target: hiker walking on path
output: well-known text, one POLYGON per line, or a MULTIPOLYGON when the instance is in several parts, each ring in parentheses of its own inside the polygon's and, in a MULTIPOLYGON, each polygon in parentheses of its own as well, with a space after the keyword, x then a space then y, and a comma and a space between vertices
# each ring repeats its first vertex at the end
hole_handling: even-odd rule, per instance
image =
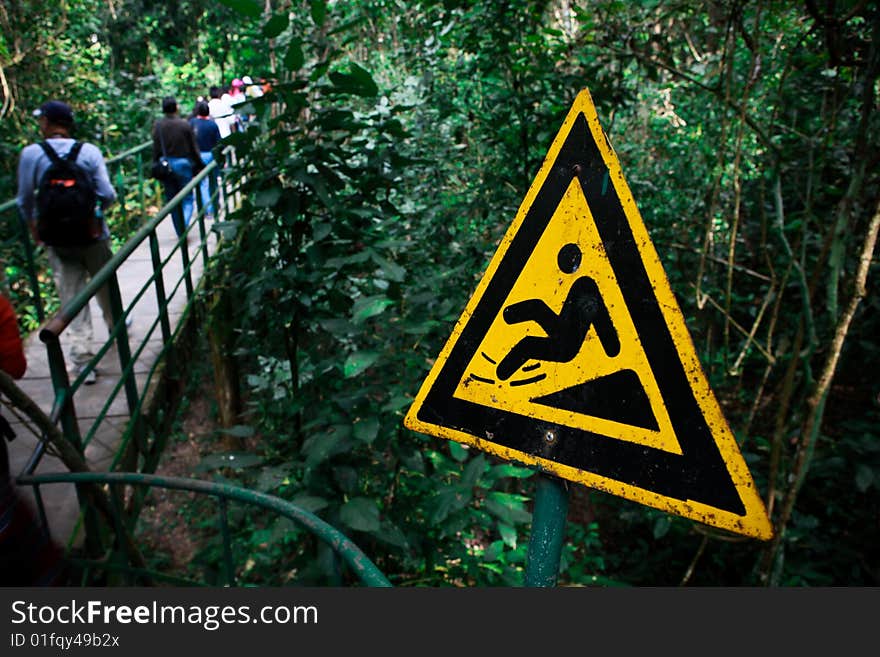
MULTIPOLYGON (((210 112, 208 102, 200 101, 197 105, 195 118, 190 120, 196 139, 202 162, 206 166, 214 160, 213 150, 221 140, 219 129, 215 121, 209 117, 210 112)), ((212 174, 201 181, 199 189, 202 201, 205 207, 205 217, 209 220, 213 219, 214 211, 211 188, 216 188, 219 181, 219 175, 212 174)))
MULTIPOLYGON (((173 97, 168 96, 163 99, 162 108, 164 117, 155 122, 152 130, 153 154, 154 161, 164 156, 168 159, 174 175, 170 180, 163 181, 166 202, 168 202, 182 190, 203 167, 202 161, 192 128, 188 122, 179 116, 177 100, 173 97)), ((182 236, 190 223, 193 207, 193 194, 188 194, 182 201, 182 207, 175 210, 172 214, 172 220, 177 236, 182 236)))
MULTIPOLYGON (((27 223, 36 244, 45 246, 62 308, 68 304, 112 257, 109 229, 103 213, 116 199, 116 193, 109 179, 105 159, 96 145, 72 139, 74 119, 71 106, 56 99, 45 103, 35 112, 44 141, 26 146, 20 154, 17 179, 18 186, 17 203, 23 220, 27 223)), ((92 348, 93 334, 90 306, 86 305, 69 323, 70 355, 77 377, 95 355, 92 348)), ((113 325, 108 289, 104 284, 96 296, 109 332, 113 325)), ((84 382, 90 384, 96 381, 97 371, 92 369, 86 372, 84 382)))
POLYGON ((212 86, 209 90, 209 108, 211 118, 215 120, 221 135, 221 139, 230 135, 232 131, 232 126, 235 119, 234 110, 228 101, 223 98, 222 89, 218 86, 212 86))

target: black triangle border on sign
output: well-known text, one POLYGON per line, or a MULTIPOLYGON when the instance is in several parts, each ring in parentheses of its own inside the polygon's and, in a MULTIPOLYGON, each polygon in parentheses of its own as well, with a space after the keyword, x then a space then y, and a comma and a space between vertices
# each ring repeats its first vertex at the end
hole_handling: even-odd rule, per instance
POLYGON ((684 502, 693 501, 742 517, 747 511, 701 409, 663 313, 618 192, 584 113, 579 112, 521 223, 417 412, 418 421, 452 429, 515 451, 684 502), (568 188, 577 177, 594 218, 601 239, 664 402, 682 453, 678 454, 548 422, 524 415, 456 398, 454 394, 466 368, 505 301, 568 188), (556 439, 549 443, 544 437, 552 430, 556 439))

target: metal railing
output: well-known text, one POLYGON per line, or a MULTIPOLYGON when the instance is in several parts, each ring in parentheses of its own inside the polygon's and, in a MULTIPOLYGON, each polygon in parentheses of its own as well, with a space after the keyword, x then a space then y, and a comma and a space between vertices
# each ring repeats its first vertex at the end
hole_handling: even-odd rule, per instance
MULTIPOLYGON (((129 418, 108 469, 138 470, 151 455, 155 458, 154 445, 148 444, 141 418, 145 395, 191 310, 196 292, 193 276, 193 268, 201 254, 202 266, 208 265, 210 234, 198 188, 205 176, 216 175, 218 165, 213 161, 137 231, 90 280, 81 291, 41 328, 38 336, 46 346, 54 397, 50 420, 60 423, 63 435, 83 454, 103 424, 111 407, 120 396, 124 395, 129 418), (61 340, 70 323, 105 286, 107 290, 113 325, 108 328, 108 339, 82 367, 71 383, 61 340), (121 373, 89 426, 80 427, 76 406, 77 394, 91 373, 115 345, 121 373), (122 300, 118 277, 119 270, 143 242, 148 242, 152 268, 150 274, 125 306, 122 300), (180 213, 183 200, 195 192, 196 202, 190 223, 164 255, 160 247, 159 228, 180 213), (127 325, 133 309, 152 288, 156 300, 155 315, 138 341, 132 345, 127 325), (158 331, 161 346, 141 386, 137 384, 134 367, 158 331), (170 313, 175 297, 184 296, 179 308, 180 318, 173 329, 170 313), (170 280, 167 275, 177 259, 180 264, 179 276, 170 280), (190 234, 197 230, 197 240, 190 252, 190 234)), ((23 476, 33 475, 45 452, 46 444, 44 436, 22 473, 23 476)), ((86 508, 86 540, 96 534, 94 519, 86 508)), ((45 519, 42 501, 35 490, 40 516, 45 519)), ((218 188, 211 199, 219 206, 221 199, 218 188)), ((224 205, 223 215, 233 208, 224 205)))
MULTIPOLYGON (((213 497, 217 502, 218 524, 223 544, 223 564, 227 587, 237 586, 236 569, 228 517, 228 503, 232 501, 271 511, 280 516, 290 519, 326 544, 362 584, 372 587, 390 587, 391 583, 362 550, 346 536, 317 516, 285 500, 252 490, 230 485, 193 479, 133 473, 114 472, 110 473, 63 473, 20 477, 18 482, 38 489, 42 486, 63 483, 106 485, 111 496, 114 517, 112 522, 117 546, 123 542, 124 520, 119 511, 126 496, 122 486, 140 486, 192 492, 213 497)), ((86 573, 90 570, 117 571, 125 578, 128 585, 161 580, 184 585, 201 585, 199 581, 180 577, 168 576, 155 569, 139 569, 113 559, 113 552, 109 550, 102 560, 78 560, 86 573)))
MULTIPOLYGON (((65 438, 83 455, 106 419, 110 408, 119 397, 124 396, 128 420, 108 470, 119 469, 126 454, 124 468, 138 470, 154 446, 148 445, 142 420, 145 395, 191 310, 196 293, 193 267, 198 264, 207 269, 211 234, 206 224, 205 203, 200 194, 200 183, 209 176, 217 177, 219 166, 212 161, 124 243, 79 294, 43 324, 38 335, 46 347, 54 398, 48 419, 60 426, 65 438), (72 319, 86 307, 103 287, 108 293, 112 324, 108 329, 108 339, 71 382, 61 341, 72 319), (89 375, 114 346, 120 369, 119 375, 92 421, 81 426, 76 407, 77 395, 89 375), (138 247, 147 242, 153 270, 127 304, 123 305, 117 273, 138 247), (150 290, 155 296, 155 313, 138 342, 131 342, 127 324, 134 308, 150 290), (196 197, 190 224, 164 252, 160 245, 159 232, 176 218, 182 223, 181 202, 192 194, 196 197), (157 334, 161 345, 141 386, 137 383, 134 367, 149 343, 157 334), (181 316, 173 328, 170 313, 173 303, 181 316), (191 245, 191 235, 197 236, 191 245)), ((147 186, 156 182, 146 180, 144 156, 152 145, 148 142, 107 161, 115 173, 119 209, 115 210, 114 225, 128 217, 130 210, 126 201, 130 185, 134 189, 142 209, 147 200, 147 186)), ((43 317, 42 297, 30 235, 19 215, 15 199, 1 205, 0 210, 15 210, 15 222, 21 233, 36 315, 43 317)), ((33 477, 46 452, 47 440, 43 434, 20 476, 33 477)), ((215 183, 210 194, 213 205, 224 215, 232 211, 233 194, 224 194, 215 183)), ((86 541, 98 534, 93 510, 83 504, 80 519, 86 522, 86 541)), ((35 487, 35 498, 42 522, 47 523, 43 500, 35 487)))
MULTIPOLYGON (((147 487, 160 487, 209 495, 217 500, 223 542, 227 585, 236 584, 226 507, 229 500, 255 505, 291 519, 329 545, 365 585, 391 586, 386 578, 352 541, 321 519, 282 499, 242 488, 192 479, 169 478, 153 475, 164 439, 157 436, 150 445, 143 419, 145 396, 176 341, 198 295, 194 269, 199 264, 207 273, 210 257, 224 239, 222 230, 211 230, 206 221, 206 199, 201 199, 200 186, 204 178, 212 181, 210 197, 218 219, 228 217, 240 195, 241 180, 231 181, 225 177, 216 185, 219 163, 211 162, 124 243, 79 294, 43 324, 38 336, 46 346, 54 397, 49 419, 54 425, 59 423, 64 436, 84 456, 117 398, 124 397, 129 417, 107 472, 69 473, 35 473, 47 451, 47 438, 44 434, 16 481, 32 488, 43 530, 50 531, 42 491, 49 484, 74 483, 81 509, 76 523, 85 528, 85 552, 91 559, 81 560, 87 569, 120 570, 128 579, 163 579, 162 573, 142 571, 130 563, 119 564, 121 534, 136 523, 147 487), (108 292, 113 325, 108 328, 108 339, 71 382, 61 342, 72 319, 83 310, 105 285, 108 292), (119 376, 93 420, 83 426, 77 413, 77 396, 87 378, 114 346, 119 359, 119 376), (117 273, 139 247, 147 242, 152 269, 141 287, 124 305, 117 273), (132 343, 127 324, 132 312, 149 291, 155 296, 156 314, 138 341, 132 343), (176 218, 182 227, 181 204, 192 193, 195 199, 191 222, 163 254, 158 231, 176 218), (113 519, 101 518, 96 508, 89 504, 84 484, 106 485, 111 494, 113 519), (136 380, 134 368, 154 334, 160 336, 161 346, 140 386, 136 380), (123 509, 118 488, 124 485, 134 486, 127 509, 123 509), (184 297, 178 321, 172 326, 170 312, 174 299, 184 297), (172 264, 180 272, 167 277, 172 264), (108 541, 108 533, 116 538, 108 541)), ((120 165, 116 182, 120 198, 125 197, 125 180, 135 179, 141 203, 145 203, 144 163, 139 165, 133 178, 120 165)), ((113 159, 121 160, 142 153, 150 146, 146 143, 113 159)), ((40 297, 32 251, 27 254, 34 271, 31 282, 35 296, 40 297)), ((70 554, 77 530, 67 540, 66 552, 70 554)), ((30 246, 30 236, 23 232, 24 243, 30 246)), ((0 207, 0 211, 16 204, 12 201, 0 207)))

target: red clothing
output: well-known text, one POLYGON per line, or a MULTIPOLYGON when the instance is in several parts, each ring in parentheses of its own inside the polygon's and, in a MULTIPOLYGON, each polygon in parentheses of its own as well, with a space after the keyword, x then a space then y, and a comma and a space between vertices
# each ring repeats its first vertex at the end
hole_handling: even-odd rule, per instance
POLYGON ((27 365, 16 315, 11 303, 5 296, 0 295, 0 368, 15 379, 23 378, 27 365))
MULTIPOLYGON (((43 531, 41 523, 30 505, 16 489, 14 479, 10 472, 6 440, 14 438, 7 421, 0 418, 11 435, 0 435, 0 586, 49 586, 63 584, 63 554, 61 548, 43 531)), ((24 375, 27 365, 15 312, 9 300, 0 293, 0 368, 17 380, 24 375)))

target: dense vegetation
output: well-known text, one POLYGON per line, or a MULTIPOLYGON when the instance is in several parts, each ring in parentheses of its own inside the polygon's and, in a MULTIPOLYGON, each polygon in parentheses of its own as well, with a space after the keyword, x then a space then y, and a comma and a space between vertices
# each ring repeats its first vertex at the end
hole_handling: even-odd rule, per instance
MULTIPOLYGON (((242 73, 273 80, 273 91, 246 109, 255 115, 246 132, 231 136, 249 185, 243 205, 225 226, 230 239, 215 271, 209 331, 227 343, 237 371, 241 404, 224 422, 231 437, 259 437, 260 448, 233 474, 248 486, 295 501, 347 532, 398 585, 505 585, 522 583, 534 478, 530 470, 403 428, 401 419, 517 209, 576 93, 588 86, 679 301, 700 357, 773 519, 777 538, 767 543, 743 540, 598 492, 574 489, 560 583, 591 585, 876 585, 880 579, 880 387, 871 370, 878 362, 878 300, 873 293, 880 182, 880 8, 871 2, 546 0, 496 2, 364 0, 353 2, 254 0, 66 0, 51 21, 26 0, 0 8, 0 189, 12 195, 16 151, 34 135, 28 112, 48 96, 66 96, 84 118, 80 130, 112 152, 141 141, 163 94, 191 97, 242 73)), ((308 539, 258 518, 245 518, 238 548, 253 550, 245 581, 274 583, 281 571, 297 582, 337 583, 334 562, 313 551, 308 539)))

